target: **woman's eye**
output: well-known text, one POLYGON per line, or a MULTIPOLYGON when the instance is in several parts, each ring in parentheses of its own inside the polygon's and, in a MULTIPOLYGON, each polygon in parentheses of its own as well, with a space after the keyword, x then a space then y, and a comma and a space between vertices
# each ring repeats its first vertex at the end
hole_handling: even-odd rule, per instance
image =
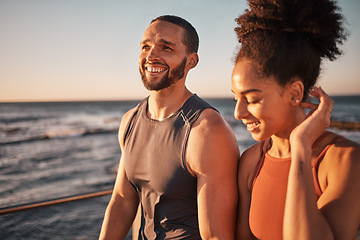
POLYGON ((254 100, 250 100, 252 101, 248 100, 248 104, 256 104, 260 102, 260 100, 258 99, 254 100))

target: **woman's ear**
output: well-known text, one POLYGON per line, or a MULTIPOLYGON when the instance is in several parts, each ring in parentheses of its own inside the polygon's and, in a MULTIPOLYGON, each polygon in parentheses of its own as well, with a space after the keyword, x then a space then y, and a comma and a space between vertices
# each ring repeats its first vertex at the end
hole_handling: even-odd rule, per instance
POLYGON ((288 86, 288 90, 290 99, 289 99, 292 105, 295 106, 299 105, 302 101, 304 96, 304 86, 302 82, 298 77, 294 77, 288 86))
POLYGON ((188 58, 188 60, 187 64, 189 68, 190 69, 195 68, 199 61, 199 57, 197 53, 191 53, 188 58))

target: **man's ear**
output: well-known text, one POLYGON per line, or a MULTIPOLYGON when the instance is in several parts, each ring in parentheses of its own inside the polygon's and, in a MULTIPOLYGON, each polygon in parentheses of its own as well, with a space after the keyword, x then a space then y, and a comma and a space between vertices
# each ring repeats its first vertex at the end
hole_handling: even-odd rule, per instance
POLYGON ((188 58, 187 64, 189 68, 190 69, 195 68, 199 61, 199 57, 197 53, 191 53, 188 58))
POLYGON ((294 77, 287 87, 287 91, 288 89, 290 103, 294 106, 295 106, 299 105, 302 101, 304 96, 304 87, 303 83, 300 78, 296 77, 294 77))

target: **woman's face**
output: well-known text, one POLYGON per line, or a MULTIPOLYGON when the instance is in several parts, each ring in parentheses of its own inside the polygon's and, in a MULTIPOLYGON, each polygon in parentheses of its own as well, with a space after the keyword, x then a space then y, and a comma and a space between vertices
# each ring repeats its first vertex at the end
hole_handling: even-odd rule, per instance
POLYGON ((290 130, 292 115, 293 113, 289 99, 289 95, 287 92, 287 88, 281 86, 275 81, 274 77, 260 78, 254 70, 252 61, 246 60, 242 60, 235 65, 232 75, 232 91, 235 95, 236 105, 234 112, 235 118, 239 120, 241 119, 246 126, 248 130, 256 141, 262 141, 270 137, 274 134, 281 137, 288 137, 290 133, 291 129, 290 130))

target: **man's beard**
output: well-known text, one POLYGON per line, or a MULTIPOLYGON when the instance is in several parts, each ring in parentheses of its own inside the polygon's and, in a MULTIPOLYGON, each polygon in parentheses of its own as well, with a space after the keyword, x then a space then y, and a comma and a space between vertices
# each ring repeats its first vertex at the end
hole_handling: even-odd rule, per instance
POLYGON ((186 56, 183 61, 177 66, 172 70, 166 72, 165 76, 162 77, 160 81, 158 81, 155 83, 153 83, 146 78, 145 67, 143 72, 140 67, 139 70, 141 77, 143 83, 147 90, 153 91, 151 90, 158 91, 169 87, 175 83, 184 76, 185 72, 185 68, 187 59, 186 56))

